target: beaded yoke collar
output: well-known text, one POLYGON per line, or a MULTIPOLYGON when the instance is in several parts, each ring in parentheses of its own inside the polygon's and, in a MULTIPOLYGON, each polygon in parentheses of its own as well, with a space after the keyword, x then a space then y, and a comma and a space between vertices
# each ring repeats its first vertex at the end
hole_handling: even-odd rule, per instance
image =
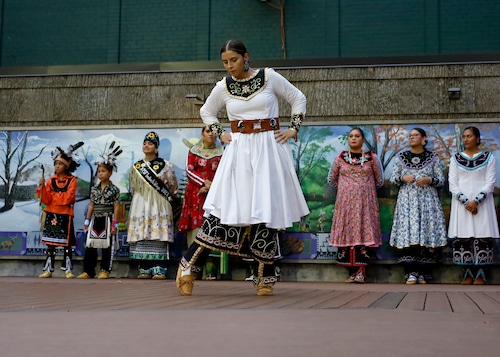
POLYGON ((421 169, 427 166, 433 162, 437 157, 437 155, 425 149, 422 153, 415 154, 410 151, 406 151, 399 154, 399 157, 403 164, 403 166, 409 169, 421 169))
POLYGON ((462 166, 463 168, 470 169, 476 169, 486 165, 489 160, 490 154, 490 152, 484 151, 483 152, 477 155, 473 158, 469 158, 461 153, 456 153, 455 155, 455 159, 458 165, 462 166))
POLYGON ((202 146, 202 142, 200 139, 200 142, 194 145, 190 148, 190 152, 197 156, 201 157, 205 159, 210 159, 214 157, 222 156, 223 152, 223 147, 221 146, 216 146, 213 148, 203 148, 202 146))
POLYGON ((252 77, 248 79, 242 80, 237 80, 230 76, 226 76, 226 90, 230 96, 237 99, 248 100, 250 99, 263 90, 267 82, 267 71, 264 69, 260 69, 257 74, 252 77))

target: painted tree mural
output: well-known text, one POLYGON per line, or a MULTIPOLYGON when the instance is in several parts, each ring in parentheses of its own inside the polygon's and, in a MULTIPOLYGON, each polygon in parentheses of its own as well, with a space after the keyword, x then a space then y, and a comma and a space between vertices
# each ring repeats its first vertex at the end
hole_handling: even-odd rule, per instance
POLYGON ((326 176, 321 178, 312 174, 327 167, 331 164, 324 158, 331 152, 335 151, 334 147, 330 145, 325 145, 325 140, 333 135, 333 130, 329 127, 316 127, 311 126, 307 127, 302 127, 300 131, 298 142, 292 142, 292 150, 295 161, 295 170, 301 185, 307 177, 307 192, 314 192, 319 187, 323 187, 326 176), (321 183, 318 187, 316 183, 321 183))
POLYGON ((27 145, 29 140, 29 135, 28 131, 21 132, 3 131, 0 134, 0 167, 3 167, 3 172, 0 172, 0 179, 3 185, 4 206, 0 208, 0 212, 11 210, 14 206, 17 192, 22 179, 30 175, 25 175, 26 171, 35 169, 42 172, 32 165, 42 154, 46 147, 35 149, 27 149, 27 145))
POLYGON ((300 131, 298 142, 291 142, 293 155, 295 162, 295 169, 311 212, 309 216, 303 218, 298 226, 298 230, 303 231, 311 231, 311 225, 317 225, 318 220, 325 218, 325 208, 331 200, 326 183, 327 175, 331 163, 326 159, 329 154, 335 151, 334 146, 325 143, 326 139, 331 139, 334 134, 333 128, 325 126, 303 126, 300 131))

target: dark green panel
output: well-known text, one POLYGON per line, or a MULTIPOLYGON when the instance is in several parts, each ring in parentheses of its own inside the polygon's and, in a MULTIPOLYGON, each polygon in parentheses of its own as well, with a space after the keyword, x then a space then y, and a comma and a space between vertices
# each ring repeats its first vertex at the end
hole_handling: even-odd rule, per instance
POLYGON ((447 54, 478 53, 493 52, 500 53, 500 1, 496 0, 441 0, 440 17, 441 15, 441 54, 447 54))
POLYGON ((121 0, 109 0, 106 2, 108 7, 107 12, 107 59, 106 63, 112 63, 112 64, 120 62, 120 24, 121 0))
POLYGON ((2 53, 3 45, 2 46, 3 41, 3 37, 4 33, 3 28, 3 15, 4 17, 3 8, 4 0, 0 0, 0 67, 2 66, 2 62, 1 61, 2 57, 2 53))
POLYGON ((208 7, 209 2, 202 0, 192 0, 188 1, 178 0, 161 1, 163 0, 150 1, 122 0, 121 39, 120 43, 122 63, 145 62, 195 61, 205 59, 198 56, 204 52, 200 50, 200 44, 206 45, 206 31, 209 22, 208 7))
POLYGON ((287 52, 288 58, 332 58, 339 57, 339 6, 340 0, 323 1, 323 0, 299 0, 286 2, 286 17, 285 21, 287 44, 287 52))
POLYGON ((424 50, 425 54, 431 55, 440 54, 440 44, 439 21, 439 10, 440 0, 426 0, 424 4, 425 7, 424 12, 424 27, 425 31, 424 40, 424 50))
POLYGON ((228 0, 224 1, 218 0, 213 0, 211 12, 210 39, 211 46, 210 51, 211 55, 210 60, 220 60, 220 47, 227 40, 232 38, 242 40, 247 47, 252 59, 269 59, 282 58, 280 27, 280 12, 265 2, 257 0, 228 0))
POLYGON ((48 65, 106 63, 108 59, 108 48, 114 44, 108 44, 108 2, 97 0, 53 0, 49 1, 29 0, 15 1, 4 0, 2 55, 2 66, 48 65))
POLYGON ((375 1, 369 0, 342 0, 340 5, 341 19, 341 46, 340 57, 392 56, 411 55, 425 55, 425 19, 424 6, 425 0, 379 0, 375 1))
MULTIPOLYGON (((258 0, 56 0, 49 1, 33 0, 0 0, 3 10, 0 14, 0 66, 5 67, 71 65, 160 62, 190 62, 219 60, 219 50, 222 43, 229 38, 238 38, 245 42, 253 60, 283 59, 280 11, 275 6, 279 0, 262 1, 258 0)), ((284 9, 284 33, 286 37, 286 59, 349 58, 489 53, 500 53, 500 1, 489 0, 287 0, 284 9)))

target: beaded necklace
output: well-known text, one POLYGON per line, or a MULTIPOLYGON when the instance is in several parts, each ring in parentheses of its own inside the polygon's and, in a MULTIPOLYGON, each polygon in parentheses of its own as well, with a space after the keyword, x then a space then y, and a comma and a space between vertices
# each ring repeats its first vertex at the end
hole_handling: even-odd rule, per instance
POLYGON ((368 160, 365 156, 365 152, 363 151, 361 152, 361 156, 359 160, 355 156, 354 160, 351 155, 351 151, 349 149, 348 156, 348 163, 352 165, 353 164, 357 164, 359 163, 363 168, 363 163, 368 161, 368 160))

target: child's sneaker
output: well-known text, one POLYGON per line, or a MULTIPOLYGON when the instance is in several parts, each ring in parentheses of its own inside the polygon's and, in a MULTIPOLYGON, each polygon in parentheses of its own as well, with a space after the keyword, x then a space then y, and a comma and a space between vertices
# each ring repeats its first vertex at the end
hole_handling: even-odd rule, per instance
POLYGON ((365 283, 365 277, 363 273, 362 272, 358 272, 355 276, 354 281, 356 283, 365 283))
POLYGON ((418 280, 417 276, 413 274, 410 274, 407 279, 406 282, 406 284, 410 285, 415 284, 417 284, 418 280))
POLYGON ((159 267, 155 267, 151 269, 152 280, 162 280, 166 279, 166 275, 167 269, 165 268, 159 267))
POLYGON ((355 281, 356 273, 352 274, 344 281, 347 283, 351 283, 355 281))
POLYGON ((151 279, 151 274, 150 269, 139 269, 139 275, 136 277, 139 279, 151 279))

